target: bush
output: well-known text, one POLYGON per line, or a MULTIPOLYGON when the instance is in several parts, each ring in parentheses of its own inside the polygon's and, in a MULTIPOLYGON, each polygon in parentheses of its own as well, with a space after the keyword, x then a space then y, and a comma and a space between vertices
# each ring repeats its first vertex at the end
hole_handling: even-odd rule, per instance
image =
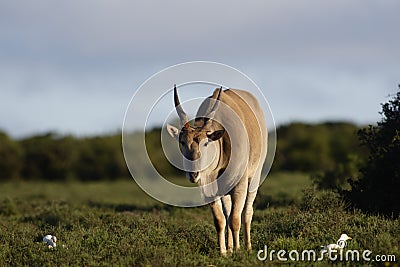
POLYGON ((349 182, 353 177, 357 177, 359 174, 359 169, 363 161, 358 154, 350 154, 346 156, 347 162, 339 162, 335 168, 335 169, 325 171, 320 173, 316 173, 311 176, 311 178, 318 189, 330 189, 339 192, 343 190, 348 190, 351 188, 349 182))
POLYGON ((20 171, 22 167, 22 161, 23 153, 21 148, 19 144, 10 139, 5 133, 0 132, 0 180, 6 180, 20 177, 20 171))
POLYGON ((292 171, 315 172, 320 172, 331 171, 337 169, 338 164, 346 164, 348 158, 350 154, 362 155, 357 138, 357 134, 358 127, 353 124, 344 122, 325 122, 327 123, 313 125, 300 123, 294 123, 287 125, 280 126, 277 130, 278 141, 276 153, 272 170, 275 171, 283 170, 292 171))
POLYGON ((359 138, 362 144, 367 147, 370 153, 368 160, 361 170, 361 175, 359 179, 351 182, 352 190, 344 193, 355 205, 366 211, 382 213, 388 215, 399 215, 400 213, 400 150, 400 90, 389 102, 382 105, 382 113, 383 117, 381 121, 377 123, 377 126, 370 126, 359 131, 359 138))
POLYGON ((84 181, 93 180, 103 180, 107 179, 114 180, 118 178, 129 176, 126 166, 121 147, 121 139, 120 135, 114 135, 112 136, 92 137, 79 140, 79 147, 76 148, 79 150, 79 155, 78 159, 73 166, 73 169, 77 178, 84 181))
POLYGON ((77 160, 78 152, 79 154, 77 143, 75 138, 69 136, 65 137, 60 137, 53 133, 49 133, 39 136, 35 136, 25 139, 20 142, 25 152, 24 159, 24 166, 22 170, 22 176, 27 179, 46 179, 50 180, 71 178, 74 174, 72 169, 73 165, 77 160))
POLYGON ((303 190, 303 197, 300 206, 300 210, 304 211, 313 212, 321 212, 327 214, 330 212, 334 213, 345 209, 345 203, 341 196, 337 193, 332 191, 318 191, 313 188, 303 190))

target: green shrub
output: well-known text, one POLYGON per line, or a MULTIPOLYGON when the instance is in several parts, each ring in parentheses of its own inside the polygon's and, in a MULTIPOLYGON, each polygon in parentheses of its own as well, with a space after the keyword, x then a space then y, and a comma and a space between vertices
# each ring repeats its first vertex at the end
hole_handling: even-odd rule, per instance
POLYGON ((0 180, 7 180, 21 177, 20 176, 20 172, 22 168, 23 151, 18 143, 12 140, 4 133, 0 131, 0 180))
POLYGON ((383 119, 374 126, 370 126, 359 131, 359 137, 362 144, 368 148, 370 155, 367 162, 361 169, 361 175, 358 180, 351 181, 351 190, 344 193, 356 206, 366 211, 382 213, 388 215, 396 216, 400 214, 400 123, 400 90, 389 102, 382 105, 382 111, 383 119))
POLYGON ((303 190, 303 198, 299 208, 303 211, 314 212, 329 212, 331 211, 336 212, 344 209, 345 203, 341 196, 338 193, 328 190, 319 191, 313 188, 303 190))

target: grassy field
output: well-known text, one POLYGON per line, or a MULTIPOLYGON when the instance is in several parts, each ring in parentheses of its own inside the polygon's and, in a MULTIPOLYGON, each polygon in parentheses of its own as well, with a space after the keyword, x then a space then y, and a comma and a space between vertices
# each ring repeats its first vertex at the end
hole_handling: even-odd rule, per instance
MULTIPOLYGON (((149 197, 138 188, 132 179, 121 180, 114 182, 84 183, 76 182, 66 183, 36 182, 0 183, 0 266, 68 266, 107 266, 111 265, 152 266, 247 266, 283 264, 275 256, 273 260, 258 261, 257 251, 267 245, 269 249, 279 250, 283 249, 300 251, 310 249, 318 251, 321 245, 335 242, 343 232, 354 238, 348 242, 348 249, 372 250, 371 259, 377 255, 396 255, 397 262, 386 262, 384 266, 397 266, 400 255, 400 219, 388 219, 380 216, 366 215, 356 210, 346 210, 345 205, 336 194, 329 192, 319 192, 312 189, 308 175, 300 174, 278 173, 268 178, 261 187, 255 204, 256 208, 252 226, 253 252, 241 251, 227 258, 219 257, 216 236, 209 207, 189 208, 180 208, 164 205, 149 197), (52 234, 58 237, 57 249, 49 249, 41 241, 45 234, 52 234)), ((343 262, 338 265, 350 266, 370 264, 379 265, 378 261, 372 262, 343 262)), ((332 264, 328 259, 313 264, 324 266, 332 264)), ((289 262, 296 265, 309 265, 310 261, 289 262)))

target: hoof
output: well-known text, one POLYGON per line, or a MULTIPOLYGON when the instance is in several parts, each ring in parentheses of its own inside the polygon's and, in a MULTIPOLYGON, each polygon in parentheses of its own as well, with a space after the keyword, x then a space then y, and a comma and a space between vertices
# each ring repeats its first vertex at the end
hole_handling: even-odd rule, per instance
POLYGON ((228 256, 227 255, 227 250, 220 250, 220 255, 224 257, 228 256))

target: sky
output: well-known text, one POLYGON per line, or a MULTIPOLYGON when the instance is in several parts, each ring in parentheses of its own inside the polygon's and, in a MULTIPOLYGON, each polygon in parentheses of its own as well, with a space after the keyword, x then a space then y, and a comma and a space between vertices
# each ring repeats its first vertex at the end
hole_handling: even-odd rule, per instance
POLYGON ((121 130, 125 111, 134 93, 150 76, 167 67, 183 62, 201 60, 218 62, 232 66, 249 76, 261 89, 269 103, 277 125, 296 121, 315 122, 344 120, 362 125, 373 123, 381 119, 380 104, 389 100, 388 95, 396 92, 400 77, 400 36, 398 28, 400 24, 400 0, 350 0, 321 1, 317 0, 241 1, 132 1, 78 0, 60 1, 0 1, 0 130, 16 138, 53 131, 62 134, 72 134, 81 136, 103 134, 121 130))

